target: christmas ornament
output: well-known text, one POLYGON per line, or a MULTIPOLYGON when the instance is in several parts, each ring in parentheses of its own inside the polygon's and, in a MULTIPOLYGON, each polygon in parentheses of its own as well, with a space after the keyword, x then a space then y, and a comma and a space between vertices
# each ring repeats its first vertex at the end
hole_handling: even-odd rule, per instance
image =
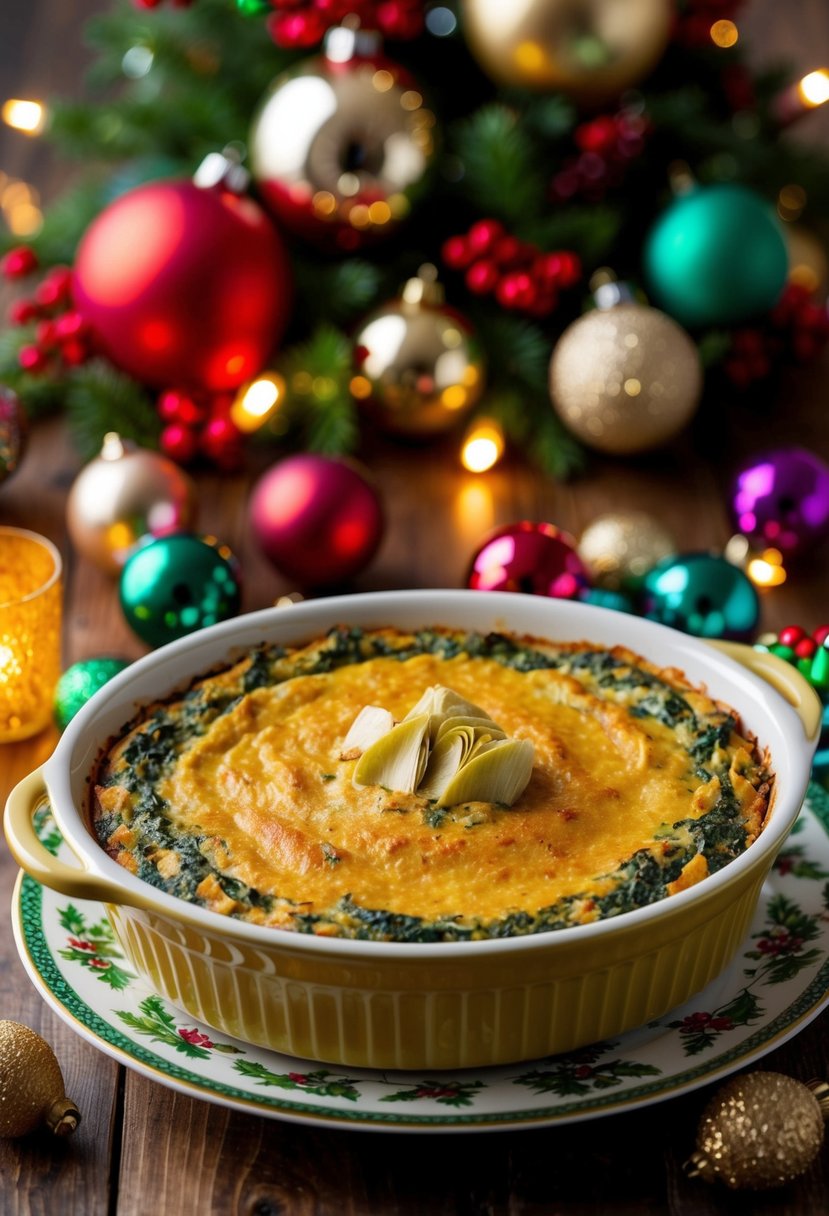
POLYGON ((596 291, 597 308, 576 320, 564 331, 553 349, 549 377, 552 404, 566 426, 588 446, 614 455, 628 455, 652 449, 667 442, 682 430, 695 412, 702 387, 702 374, 696 346, 676 322, 657 310, 629 300, 627 290, 617 284, 604 284, 596 291))
POLYGON ((16 472, 25 453, 28 436, 28 420, 17 396, 10 388, 0 385, 0 484, 16 472))
POLYGON ((580 592, 578 596, 579 601, 596 606, 629 613, 635 613, 635 605, 632 599, 624 593, 600 587, 593 587, 580 592))
POLYGON ((732 489, 730 503, 735 527, 752 543, 761 547, 773 546, 786 556, 799 555, 810 549, 829 532, 829 466, 815 454, 803 448, 790 447, 772 450, 752 458, 737 472, 732 489))
POLYGON ((27 1026, 11 1020, 0 1020, 0 1137, 7 1138, 21 1137, 44 1125, 54 1134, 62 1138, 75 1132, 81 1117, 74 1103, 66 1097, 64 1083, 60 1067, 52 1049, 38 1034, 27 1026))
POLYGON ((126 562, 120 577, 120 602, 127 622, 140 639, 151 646, 158 646, 235 615, 239 611, 241 600, 239 567, 230 549, 212 537, 183 532, 154 539, 136 550, 126 562))
POLYGON ((765 633, 755 641, 754 648, 772 653, 794 665, 823 698, 829 695, 829 624, 820 626, 810 634, 800 625, 789 625, 780 630, 779 634, 765 633))
POLYGON ((164 389, 171 385, 214 391, 235 388, 261 369, 286 327, 291 293, 291 273, 281 238, 259 205, 232 189, 242 184, 228 160, 220 157, 224 170, 210 157, 193 181, 155 181, 126 192, 104 209, 85 232, 76 255, 73 290, 77 308, 101 350, 118 367, 142 382, 164 389))
POLYGON ((283 460, 265 472, 254 487, 250 504, 250 521, 255 536, 264 553, 281 573, 304 588, 333 586, 352 578, 371 561, 382 539, 384 523, 381 503, 376 490, 356 465, 346 460, 311 454, 300 454, 283 460))
POLYGON ((354 358, 356 374, 351 383, 352 392, 374 420, 384 431, 410 437, 426 437, 447 431, 466 418, 479 399, 484 387, 485 371, 482 353, 469 322, 461 314, 445 306, 443 288, 437 281, 435 266, 425 265, 406 284, 400 297, 373 312, 362 324, 354 337, 354 358))
POLYGON ((578 555, 574 538, 551 523, 522 521, 496 529, 487 536, 472 557, 465 583, 472 590, 491 591, 516 591, 556 598, 573 599, 590 586, 589 572, 578 555))
POLYGON ((64 671, 59 679, 55 690, 54 705, 54 718, 60 730, 64 730, 71 720, 89 699, 113 677, 129 665, 128 661, 112 657, 98 657, 77 662, 64 671))
POLYGON ((521 4, 504 4, 502 0, 462 0, 463 32, 478 63, 498 84, 565 93, 581 104, 594 106, 618 96, 645 77, 661 58, 667 45, 673 13, 669 0, 636 0, 620 5, 613 0, 574 4, 569 0, 529 0, 521 4))
POLYGON ((498 220, 487 218, 474 223, 466 234, 459 234, 446 239, 442 249, 443 260, 450 269, 465 271, 466 287, 475 295, 494 295, 501 307, 539 317, 546 316, 557 307, 560 291, 573 287, 581 279, 581 264, 577 254, 566 250, 545 252, 535 245, 521 241, 507 232, 498 220))
POLYGON ((645 575, 642 590, 642 613, 647 617, 696 636, 746 640, 751 637, 759 619, 760 607, 757 592, 745 573, 722 557, 704 553, 691 553, 667 557, 645 575))
POLYGON ((403 68, 381 54, 379 34, 337 26, 328 33, 323 54, 298 64, 276 79, 255 115, 249 139, 252 170, 265 203, 286 228, 322 247, 342 252, 351 252, 369 240, 389 235, 407 214, 435 156, 434 115, 425 105, 419 86, 403 68))
POLYGON ((579 556, 587 567, 596 586, 614 592, 621 590, 633 591, 639 588, 645 575, 658 563, 676 552, 676 545, 670 533, 660 522, 643 511, 608 513, 597 517, 583 531, 578 543, 579 556))
POLYGON ((159 454, 123 441, 115 432, 105 435, 100 454, 82 469, 71 487, 67 500, 67 528, 75 549, 107 573, 118 573, 138 544, 147 537, 156 537, 191 528, 195 522, 197 510, 195 488, 190 478, 174 462, 159 454))
POLYGON ((788 274, 788 255, 781 229, 771 207, 752 190, 736 184, 721 184, 705 187, 697 186, 677 197, 651 228, 644 246, 644 269, 655 303, 688 328, 734 324, 773 308, 781 293, 788 274))
POLYGON ((764 1190, 785 1185, 807 1170, 817 1157, 824 1139, 824 1122, 829 1115, 829 1084, 815 1081, 805 1084, 780 1073, 758 1071, 733 1078, 720 1088, 703 1111, 697 1132, 696 1149, 685 1168, 690 1177, 699 1177, 708 1182, 721 1181, 730 1189, 764 1190))

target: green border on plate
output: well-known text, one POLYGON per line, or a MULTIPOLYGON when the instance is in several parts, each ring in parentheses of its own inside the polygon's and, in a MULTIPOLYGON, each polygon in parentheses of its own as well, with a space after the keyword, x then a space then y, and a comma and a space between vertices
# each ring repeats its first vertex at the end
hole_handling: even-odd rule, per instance
MULTIPOLYGON (((571 1116, 587 1118, 628 1108, 657 1094, 665 1098, 692 1083, 716 1079, 734 1060, 752 1059, 754 1050, 765 1045, 772 1051, 776 1040, 806 1015, 815 1010, 826 1000, 829 987, 829 958, 796 1001, 737 1046, 681 1074, 600 1097, 590 1094, 590 1098, 556 1106, 489 1114, 413 1115, 313 1106, 240 1089, 221 1082, 209 1080, 160 1057, 129 1038, 95 1012, 66 980, 57 966, 43 929, 43 887, 25 873, 19 885, 19 923, 29 958, 47 990, 76 1022, 119 1052, 153 1070, 157 1075, 185 1083, 206 1098, 227 1098, 254 1113, 284 1112, 310 1122, 334 1120, 345 1125, 372 1125, 403 1129, 410 1127, 428 1128, 497 1126, 506 1129, 530 1124, 549 1123, 571 1116)), ((829 837, 829 793, 812 781, 807 792, 808 808, 829 837)))

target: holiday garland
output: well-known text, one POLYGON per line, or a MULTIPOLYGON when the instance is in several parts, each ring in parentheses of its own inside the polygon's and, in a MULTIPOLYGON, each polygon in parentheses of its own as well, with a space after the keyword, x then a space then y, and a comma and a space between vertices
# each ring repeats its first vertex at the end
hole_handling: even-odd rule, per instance
MULTIPOLYGON (((353 13, 389 38, 388 61, 404 70, 413 95, 421 89, 434 119, 434 154, 412 193, 410 210, 380 240, 331 251, 292 233, 285 237, 294 293, 287 333, 269 365, 284 378, 286 389, 278 426, 261 432, 275 443, 330 453, 356 450, 366 418, 352 390, 355 367, 351 335, 364 316, 394 298, 423 262, 437 265, 449 304, 462 310, 488 355, 486 390, 478 408, 499 421, 509 440, 555 477, 568 475, 583 461, 582 448, 550 406, 547 365, 560 333, 588 307, 590 277, 601 266, 647 290, 643 253, 656 221, 670 205, 669 167, 683 160, 702 187, 736 180, 773 206, 787 189, 796 199, 785 214, 816 230, 829 208, 829 157, 782 136, 787 74, 751 72, 728 29, 739 6, 689 0, 677 5, 664 43, 651 47, 652 66, 642 76, 586 108, 577 86, 537 92, 529 79, 495 82, 480 65, 487 57, 470 37, 485 4, 433 5, 407 0, 389 4, 198 0, 189 7, 120 1, 83 31, 98 56, 89 84, 101 100, 51 104, 48 136, 64 154, 84 162, 75 186, 48 210, 41 231, 23 251, 6 238, 5 273, 27 283, 0 338, 0 381, 16 391, 30 417, 63 408, 83 456, 91 457, 110 429, 188 462, 200 456, 233 467, 241 451, 241 436, 230 419, 228 392, 184 392, 199 421, 177 415, 166 395, 189 386, 148 384, 102 355, 95 333, 73 305, 71 269, 83 234, 119 199, 148 181, 191 178, 205 156, 227 146, 250 146, 257 112, 273 81, 288 71, 301 75, 332 25, 353 13)), ((695 325, 691 332, 711 393, 723 382, 745 389, 820 351, 829 336, 825 308, 807 287, 789 284, 771 303, 733 322, 695 325)), ((248 194, 261 198, 268 184, 254 175, 248 194)))

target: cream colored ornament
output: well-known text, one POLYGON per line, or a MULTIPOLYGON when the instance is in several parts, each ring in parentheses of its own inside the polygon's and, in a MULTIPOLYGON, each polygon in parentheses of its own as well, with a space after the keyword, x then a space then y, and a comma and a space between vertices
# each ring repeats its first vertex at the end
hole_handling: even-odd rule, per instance
POLYGON ((829 1115, 829 1087, 826 1083, 811 1082, 807 1085, 782 1074, 758 1071, 733 1078, 718 1091, 703 1112, 697 1133, 696 1150, 684 1167, 689 1177, 700 1177, 709 1182, 719 1180, 732 1189, 763 1190, 786 1185, 810 1167, 820 1150, 824 1136, 824 1121, 829 1115))
POLYGON ((449 431, 466 419, 480 398, 485 385, 485 366, 480 346, 470 325, 458 312, 445 306, 443 289, 434 266, 426 263, 405 285, 400 297, 380 307, 363 322, 354 338, 356 374, 351 381, 351 390, 361 406, 384 432, 412 438, 424 439, 449 431))
POLYGON ((552 353, 549 382, 553 406, 567 428, 588 446, 613 455, 630 455, 656 448, 675 437, 689 422, 697 408, 702 386, 702 370, 695 345, 684 330, 663 312, 615 295, 621 302, 586 313, 564 330, 552 353))
POLYGON ((34 1031, 27 1026, 11 1020, 0 1020, 0 1138, 14 1138, 23 1136, 45 1124, 56 1136, 64 1137, 75 1131, 81 1117, 74 1103, 66 1097, 64 1082, 58 1062, 50 1046, 34 1031))
POLYGON ((607 513, 596 518, 583 531, 577 549, 579 556, 592 573, 594 584, 607 590, 635 589, 649 571, 661 560, 676 553, 677 548, 672 535, 660 522, 643 511, 607 513))
POLYGON ((117 433, 111 432, 105 436, 100 454, 82 469, 71 487, 67 501, 67 527, 71 540, 78 551, 107 573, 118 574, 132 552, 145 537, 155 538, 172 532, 193 529, 197 513, 195 488, 189 476, 172 461, 157 453, 122 440, 117 433))
POLYGON ((638 82, 659 62, 667 46, 673 12, 671 0, 462 0, 463 33, 477 62, 497 83, 545 91, 561 91, 585 106, 597 106, 613 99, 638 82))

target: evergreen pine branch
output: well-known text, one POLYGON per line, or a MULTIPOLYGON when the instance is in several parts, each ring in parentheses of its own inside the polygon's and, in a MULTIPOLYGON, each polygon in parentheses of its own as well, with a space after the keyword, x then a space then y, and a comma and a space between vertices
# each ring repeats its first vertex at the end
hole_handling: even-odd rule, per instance
POLYGON ((0 329, 0 383, 16 393, 26 415, 31 420, 56 411, 63 402, 63 380, 47 374, 33 374, 25 371, 20 367, 19 352, 23 347, 34 342, 35 335, 33 326, 0 329))
POLYGON ((102 360, 95 360, 74 370, 67 376, 65 388, 66 413, 70 435, 82 459, 89 460, 99 452, 105 433, 115 430, 122 438, 134 440, 140 447, 157 448, 161 427, 155 408, 146 391, 140 384, 102 360))
POLYGON ((586 265, 594 267, 612 258, 613 251, 624 221, 621 210, 608 203, 582 207, 574 206, 554 208, 546 215, 526 228, 526 238, 545 250, 567 249, 576 251, 586 265))
POLYGON ((346 323, 365 312, 377 298, 382 272, 378 266, 359 258, 350 258, 338 263, 320 264, 295 258, 294 269, 297 298, 297 310, 310 327, 322 322, 346 323))
POLYGON ((500 423, 509 442, 518 449, 524 452, 541 471, 557 481, 567 480, 582 470, 586 462, 586 452, 566 429, 553 411, 549 396, 517 391, 511 387, 496 385, 487 398, 486 412, 500 423))
POLYGON ((282 358, 280 368, 287 384, 287 412, 304 437, 305 446, 311 450, 329 454, 350 452, 358 445, 358 424, 356 408, 349 389, 349 384, 353 369, 351 344, 343 333, 331 325, 320 325, 309 340, 290 349, 282 358))
POLYGON ((542 211, 544 200, 544 178, 540 170, 537 149, 517 114, 500 104, 489 104, 455 127, 455 147, 464 167, 462 189, 481 215, 491 213, 506 221, 517 230, 542 211))
POLYGON ((536 392, 546 393, 551 345, 551 340, 535 323, 501 312, 494 315, 479 313, 475 318, 482 346, 487 353, 490 380, 506 384, 515 383, 523 384, 536 392))

